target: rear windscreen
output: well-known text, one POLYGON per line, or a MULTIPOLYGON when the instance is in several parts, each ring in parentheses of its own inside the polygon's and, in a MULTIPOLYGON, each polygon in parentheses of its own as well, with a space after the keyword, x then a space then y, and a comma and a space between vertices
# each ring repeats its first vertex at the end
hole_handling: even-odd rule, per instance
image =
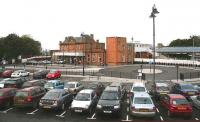
POLYGON ((28 96, 28 92, 22 91, 18 91, 15 96, 18 97, 27 97, 28 96))

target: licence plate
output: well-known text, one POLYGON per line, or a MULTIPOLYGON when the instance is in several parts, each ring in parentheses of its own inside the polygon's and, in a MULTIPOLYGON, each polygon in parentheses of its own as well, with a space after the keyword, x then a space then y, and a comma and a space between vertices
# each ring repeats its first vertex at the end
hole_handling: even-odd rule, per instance
POLYGON ((49 106, 43 106, 43 108, 52 108, 49 106))
POLYGON ((148 112, 148 110, 146 109, 141 109, 138 111, 143 112, 148 112))
POLYGON ((75 112, 82 112, 82 110, 75 110, 75 112))
POLYGON ((112 113, 112 111, 102 111, 105 113, 112 113))

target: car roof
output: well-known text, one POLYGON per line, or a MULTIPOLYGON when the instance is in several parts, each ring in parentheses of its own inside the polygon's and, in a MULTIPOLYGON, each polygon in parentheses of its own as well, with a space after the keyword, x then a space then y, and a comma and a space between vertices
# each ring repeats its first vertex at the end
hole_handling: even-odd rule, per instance
POLYGON ((60 82, 60 80, 50 80, 46 82, 50 83, 53 83, 60 82))
POLYGON ((135 94, 134 92, 134 97, 146 97, 144 98, 149 97, 151 96, 147 93, 145 92, 136 92, 135 94))
POLYGON ((48 92, 62 92, 66 90, 63 89, 53 89, 48 92))
POLYGON ((84 89, 79 92, 80 93, 86 93, 90 94, 95 90, 89 89, 84 89))
POLYGON ((76 84, 80 82, 75 81, 69 81, 71 82, 67 82, 67 84, 76 84))
POLYGON ((193 84, 187 83, 178 83, 176 84, 183 85, 191 85, 193 84))
POLYGON ((140 86, 141 87, 145 87, 145 84, 141 82, 134 82, 133 85, 133 87, 140 86))
POLYGON ((179 94, 168 94, 169 97, 173 99, 181 98, 185 98, 183 95, 179 94))
POLYGON ((31 81, 26 81, 32 83, 39 81, 40 80, 29 80, 31 81))
POLYGON ((114 87, 110 86, 112 87, 108 86, 107 86, 104 91, 118 91, 118 87, 114 87))
POLYGON ((2 88, 4 89, 0 89, 1 92, 6 92, 13 89, 17 89, 15 88, 2 88))
POLYGON ((29 91, 36 88, 39 88, 39 86, 34 86, 32 87, 28 87, 23 89, 17 90, 20 91, 29 91))
POLYGON ((24 71, 26 70, 17 70, 13 72, 19 72, 24 71))
POLYGON ((156 86, 160 87, 165 86, 163 87, 167 87, 169 86, 165 83, 156 83, 156 86))

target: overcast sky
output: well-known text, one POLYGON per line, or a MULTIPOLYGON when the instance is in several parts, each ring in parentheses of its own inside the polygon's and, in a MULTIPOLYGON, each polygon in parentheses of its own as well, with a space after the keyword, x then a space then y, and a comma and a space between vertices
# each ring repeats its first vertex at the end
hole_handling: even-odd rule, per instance
POLYGON ((87 34, 94 34, 95 39, 99 39, 101 42, 105 42, 107 36, 120 36, 127 37, 127 41, 130 42, 133 35, 134 40, 143 43, 147 43, 152 44, 152 19, 149 18, 153 4, 156 4, 159 13, 156 18, 156 43, 162 43, 167 46, 172 40, 179 38, 189 38, 190 35, 200 35, 200 0, 0 0, 0 37, 6 36, 11 33, 15 33, 21 36, 22 35, 27 34, 36 40, 41 41, 43 49, 58 49, 59 41, 63 41, 66 36, 79 36, 83 32, 87 34))

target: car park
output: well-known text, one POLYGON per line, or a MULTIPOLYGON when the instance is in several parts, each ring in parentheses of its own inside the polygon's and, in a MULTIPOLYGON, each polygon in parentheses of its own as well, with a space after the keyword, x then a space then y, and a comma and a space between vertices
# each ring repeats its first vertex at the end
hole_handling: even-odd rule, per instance
POLYGON ((93 108, 96 107, 97 101, 98 103, 98 98, 95 94, 95 91, 91 89, 83 89, 85 90, 81 90, 76 96, 72 102, 71 106, 70 108, 72 112, 79 112, 77 113, 83 112, 87 112, 91 113, 93 108))
POLYGON ((189 117, 189 119, 192 115, 192 107, 188 101, 183 95, 179 94, 165 94, 167 95, 163 95, 161 98, 161 104, 163 107, 164 108, 167 110, 167 115, 170 116, 179 115, 185 117, 189 117))
POLYGON ((49 72, 49 70, 44 69, 40 69, 42 70, 39 70, 33 73, 33 79, 41 79, 46 78, 46 76, 49 72))
POLYGON ((30 73, 24 70, 18 70, 14 71, 11 75, 11 77, 24 77, 29 76, 30 73))
POLYGON ((15 95, 16 91, 16 89, 14 88, 3 88, 5 89, 0 89, 0 107, 3 107, 8 108, 12 106, 13 104, 13 99, 15 95))
POLYGON ((12 73, 13 73, 13 70, 6 70, 2 72, 2 77, 6 78, 10 78, 12 73))
POLYGON ((0 79, 0 89, 5 87, 4 86, 4 85, 7 79, 8 80, 11 78, 2 78, 4 79, 0 79))
POLYGON ((14 106, 17 107, 30 107, 37 108, 39 104, 40 99, 45 95, 46 91, 44 88, 37 86, 33 86, 35 87, 30 87, 18 90, 16 93, 15 97, 14 98, 14 106))
POLYGON ((102 93, 105 88, 105 86, 100 82, 91 82, 93 83, 89 83, 87 88, 89 89, 93 89, 94 90, 96 95, 100 97, 102 93))
POLYGON ((61 77, 61 71, 57 70, 51 70, 46 76, 47 79, 56 79, 61 77))
POLYGON ((4 84, 4 88, 22 88, 23 83, 27 80, 24 78, 11 78, 7 80, 6 80, 4 84))
POLYGON ((39 104, 40 108, 47 109, 57 109, 64 110, 66 106, 67 105, 68 105, 72 102, 73 98, 73 94, 69 93, 71 92, 66 91, 63 89, 54 89, 49 91, 44 95, 46 96, 42 97, 39 104))
POLYGON ((144 83, 142 82, 134 82, 129 93, 129 97, 133 96, 135 94, 133 93, 142 92, 148 92, 146 88, 144 83))
POLYGON ((72 93, 72 94, 76 94, 84 88, 84 86, 79 82, 76 81, 72 82, 65 82, 64 87, 64 89, 72 93))
POLYGON ((41 79, 39 80, 33 80, 27 81, 23 83, 22 88, 25 88, 35 86, 39 86, 44 87, 44 86, 46 82, 47 81, 41 79))
POLYGON ((192 105, 198 109, 200 109, 200 95, 196 95, 198 96, 191 96, 191 99, 192 105))
POLYGON ((149 94, 145 92, 137 92, 133 94, 135 95, 131 98, 130 103, 130 111, 131 115, 141 117, 155 117, 156 113, 156 108, 149 94))
POLYGON ((97 114, 103 114, 101 113, 108 114, 113 114, 120 115, 121 111, 121 109, 122 97, 121 92, 118 87, 113 87, 107 86, 103 92, 97 104, 96 110, 97 114))
POLYGON ((47 82, 44 86, 44 87, 46 90, 57 89, 64 89, 64 83, 59 80, 51 80, 47 81, 47 82))
POLYGON ((172 87, 171 91, 172 89, 172 93, 178 94, 182 94, 184 96, 189 99, 190 97, 191 96, 200 94, 199 93, 199 91, 195 89, 193 85, 188 83, 177 83, 173 86, 172 87))
POLYGON ((169 87, 167 83, 155 83, 152 87, 151 95, 152 94, 155 98, 155 99, 159 99, 160 97, 161 96, 165 94, 168 94, 170 91, 169 87))

